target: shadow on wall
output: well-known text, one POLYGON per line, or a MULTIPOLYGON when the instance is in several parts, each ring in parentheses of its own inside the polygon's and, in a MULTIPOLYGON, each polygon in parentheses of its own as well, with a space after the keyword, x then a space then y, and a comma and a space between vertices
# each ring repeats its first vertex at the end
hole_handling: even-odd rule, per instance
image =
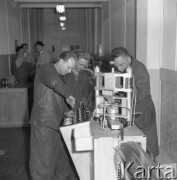
POLYGON ((14 54, 10 55, 0 55, 0 79, 7 78, 10 73, 9 70, 10 65, 9 64, 9 58, 11 61, 15 59, 16 55, 14 54))
POLYGON ((0 79, 6 78, 6 75, 7 77, 9 73, 9 69, 8 56, 6 55, 1 55, 0 58, 0 79))

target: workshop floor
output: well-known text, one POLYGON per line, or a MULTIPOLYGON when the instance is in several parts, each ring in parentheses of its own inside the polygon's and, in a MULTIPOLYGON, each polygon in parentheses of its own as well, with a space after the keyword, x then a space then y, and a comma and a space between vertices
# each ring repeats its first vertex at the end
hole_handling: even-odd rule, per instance
MULTIPOLYGON (((29 170, 28 164, 29 162, 29 145, 30 131, 28 127, 24 128, 0 128, 0 180, 31 180, 29 170)), ((79 178, 77 177, 73 179, 71 180, 78 180, 79 178)), ((74 167, 73 169, 74 173, 76 174, 74 167)), ((72 178, 68 177, 67 180, 71 179, 72 178)))

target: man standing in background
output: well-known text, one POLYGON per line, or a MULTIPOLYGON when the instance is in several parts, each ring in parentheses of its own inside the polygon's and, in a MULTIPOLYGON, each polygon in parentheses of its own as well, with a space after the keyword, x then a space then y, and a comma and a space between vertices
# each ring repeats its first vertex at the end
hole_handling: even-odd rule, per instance
POLYGON ((37 68, 43 64, 47 64, 51 62, 51 56, 48 51, 44 50, 44 43, 41 41, 37 41, 34 46, 35 46, 36 49, 39 54, 39 56, 38 56, 36 64, 37 64, 37 68))
POLYGON ((35 73, 35 67, 34 65, 32 56, 28 52, 28 44, 22 44, 22 45, 17 47, 16 49, 17 53, 17 56, 14 62, 12 62, 11 73, 15 76, 16 80, 20 82, 20 83, 24 83, 33 81, 35 73))

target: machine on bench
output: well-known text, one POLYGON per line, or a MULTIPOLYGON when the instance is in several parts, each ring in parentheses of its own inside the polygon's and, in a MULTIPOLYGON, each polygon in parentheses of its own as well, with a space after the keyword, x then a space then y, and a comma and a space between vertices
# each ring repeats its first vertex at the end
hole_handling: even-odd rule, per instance
MULTIPOLYGON (((98 179, 107 180, 107 179, 112 180, 122 179, 122 168, 120 174, 119 161, 116 157, 120 158, 122 162, 129 160, 121 157, 127 152, 124 147, 126 147, 127 143, 132 142, 138 149, 140 146, 142 151, 146 156, 146 137, 143 133, 134 123, 136 96, 133 86, 132 68, 128 68, 126 73, 115 73, 113 68, 112 72, 104 73, 100 72, 98 66, 95 69, 95 78, 96 82, 95 91, 95 108, 92 114, 91 118, 87 118, 85 112, 85 108, 81 103, 81 112, 76 113, 76 120, 78 121, 68 126, 64 126, 60 128, 62 134, 81 180, 100 180, 98 179), (122 150, 122 154, 118 154, 119 150, 122 150)), ((134 154, 129 153, 133 157, 136 152, 136 148, 133 153, 134 154)), ((127 149, 130 149, 132 143, 129 146, 127 149)))
POLYGON ((113 72, 105 73, 100 72, 98 67, 96 67, 95 70, 96 81, 95 94, 95 105, 96 107, 94 112, 93 115, 94 118, 99 120, 103 129, 109 126, 111 130, 116 129, 121 129, 124 127, 128 126, 132 126, 134 122, 133 117, 134 106, 135 98, 135 94, 132 87, 133 78, 132 77, 132 71, 130 67, 127 69, 126 73, 115 73, 113 68, 112 71, 113 72))

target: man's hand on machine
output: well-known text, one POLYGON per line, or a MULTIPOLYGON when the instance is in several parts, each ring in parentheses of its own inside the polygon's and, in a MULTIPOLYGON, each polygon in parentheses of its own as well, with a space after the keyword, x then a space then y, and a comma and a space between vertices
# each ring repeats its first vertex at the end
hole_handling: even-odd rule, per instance
POLYGON ((70 117, 74 117, 74 111, 70 110, 72 111, 68 111, 64 112, 64 116, 68 118, 70 117))
POLYGON ((66 101, 72 108, 73 110, 75 106, 75 98, 73 96, 69 96, 66 100, 66 101))

